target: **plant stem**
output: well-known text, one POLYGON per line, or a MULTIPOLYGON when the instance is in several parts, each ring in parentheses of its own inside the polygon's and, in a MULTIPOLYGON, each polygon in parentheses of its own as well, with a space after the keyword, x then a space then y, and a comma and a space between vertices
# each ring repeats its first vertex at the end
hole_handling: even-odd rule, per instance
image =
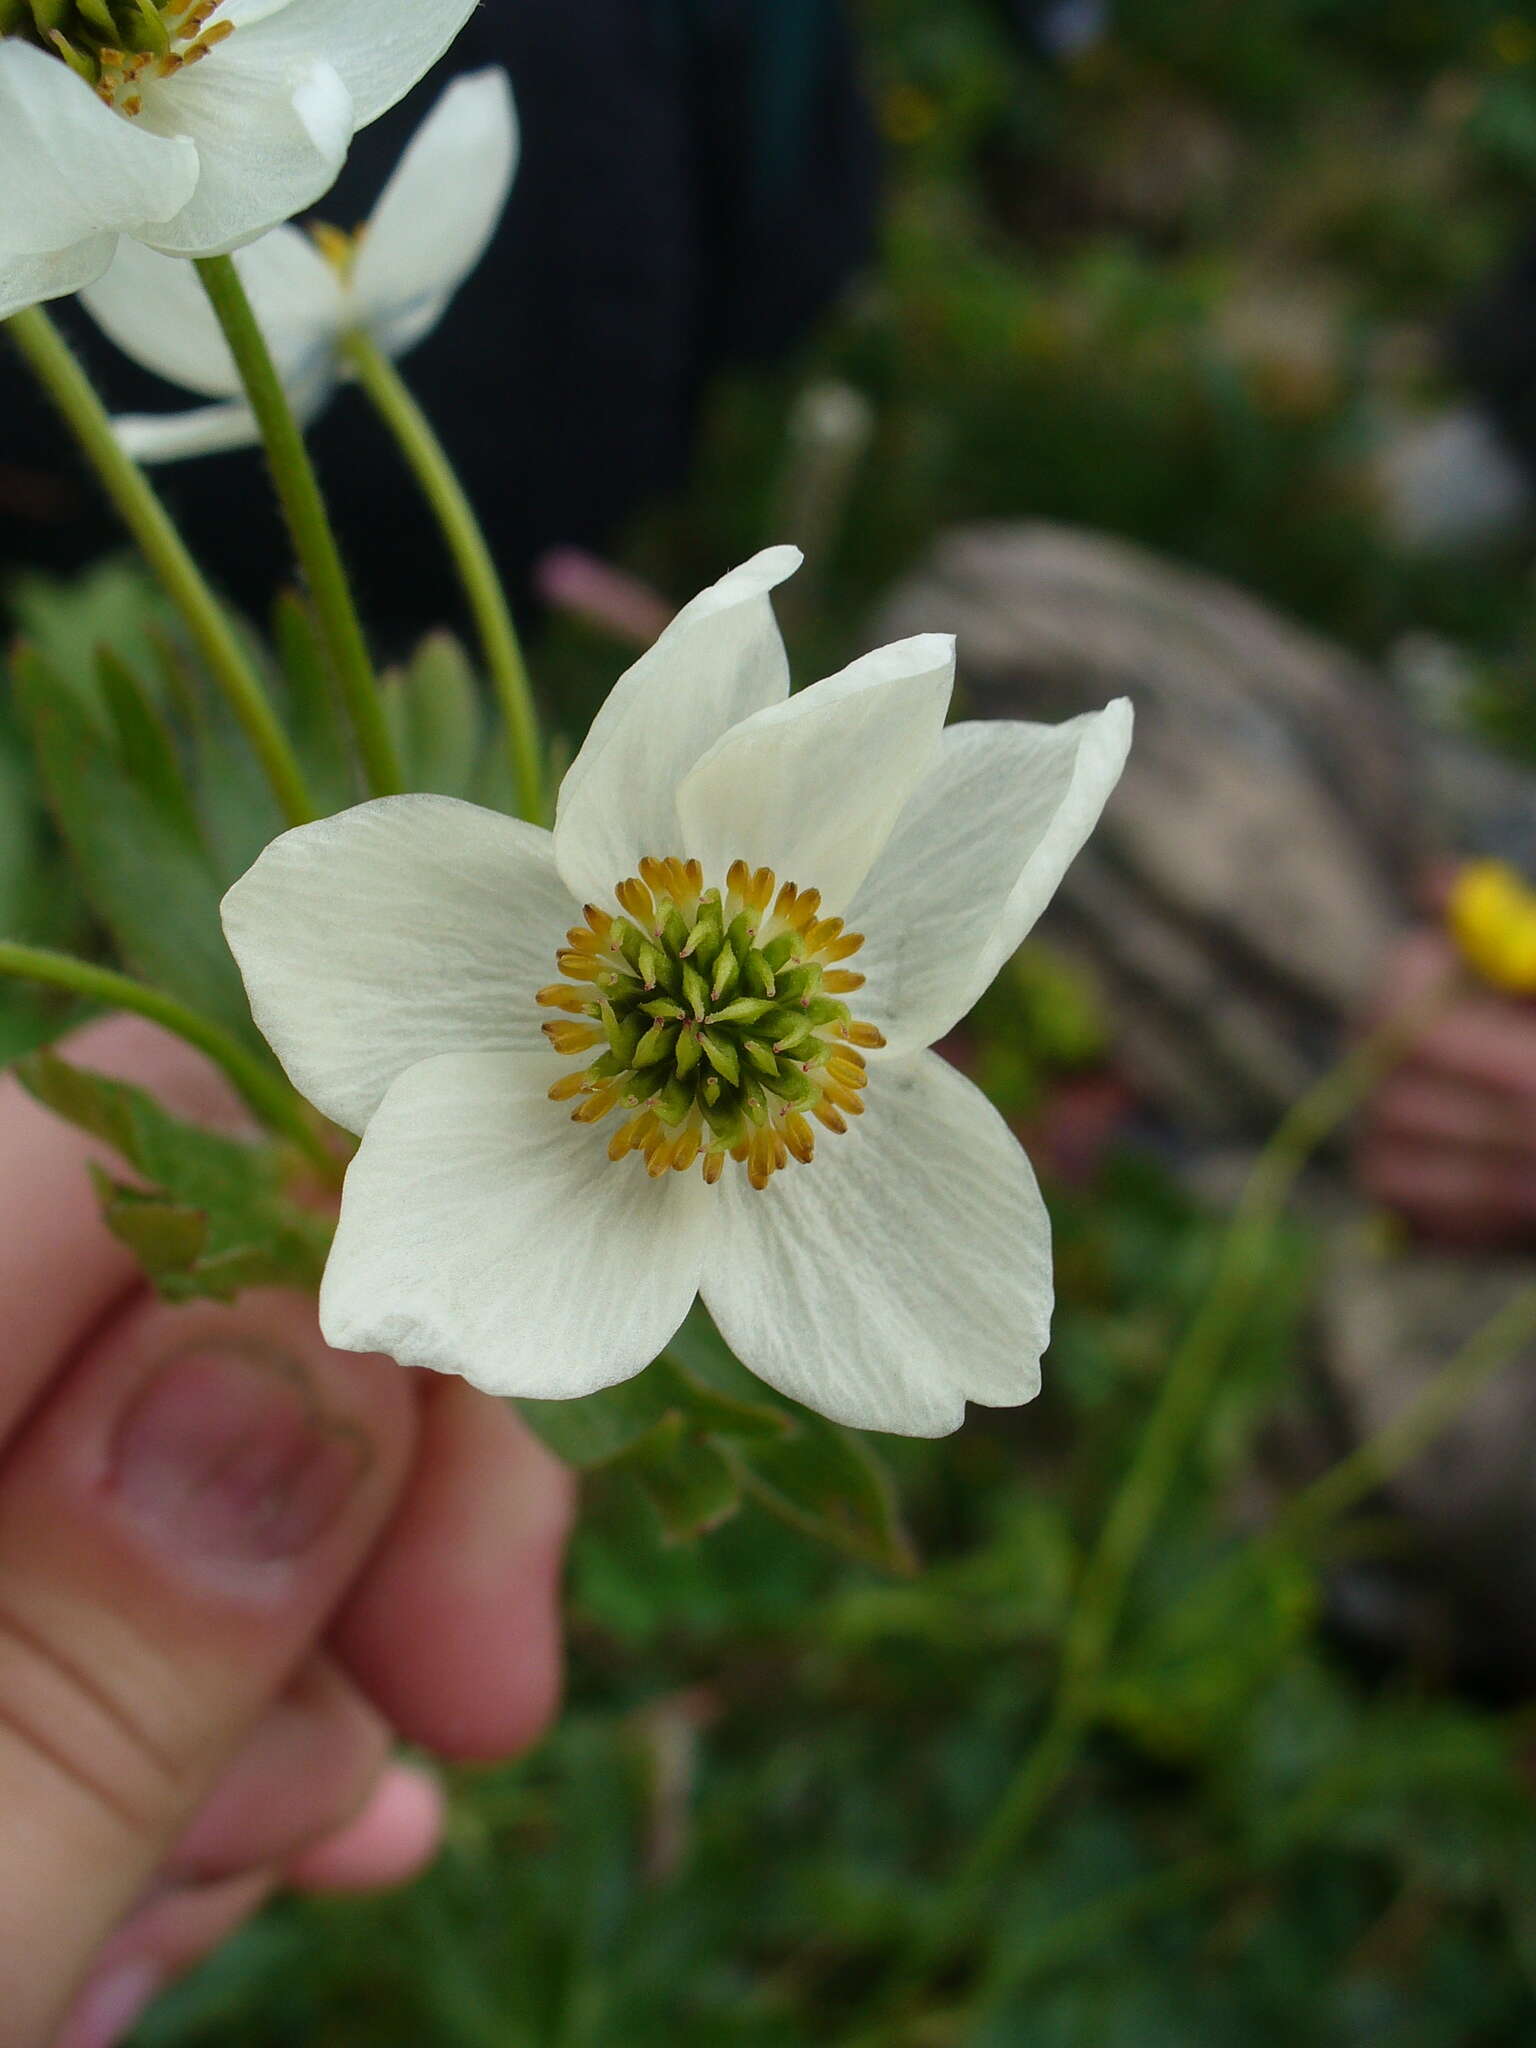
POLYGON ((299 761, 265 693, 260 678, 230 622, 146 476, 118 442, 108 414, 72 349, 40 306, 13 315, 7 324, 13 340, 73 433, 106 492, 187 627, 203 659, 249 741, 289 825, 309 822, 317 815, 299 761))
POLYGON ((299 1097, 219 1026, 176 999, 120 973, 49 950, 0 941, 0 975, 65 990, 89 1002, 137 1014, 171 1032, 212 1060, 223 1072, 258 1118, 269 1128, 290 1138, 334 1182, 338 1163, 307 1115, 299 1097))
POLYGON ((1065 1635, 1057 1686, 1046 1725, 976 1844, 946 1887, 933 1920, 933 1938, 920 1959, 926 1965, 948 1952, 982 1895, 1028 1835, 1075 1760, 1093 1716, 1099 1684, 1117 1632, 1132 1578, 1207 1404, 1213 1382, 1245 1317, 1271 1236, 1295 1184, 1316 1149, 1338 1128, 1419 1036, 1450 994, 1449 986, 1358 1045, 1292 1107, 1255 1163, 1224 1237, 1210 1290, 1168 1367, 1159 1397, 1086 1567, 1065 1635))
POLYGON ((374 795, 399 793, 404 785, 396 750, 388 728, 375 674, 335 536, 299 426, 233 260, 228 255, 197 259, 196 268, 233 356, 264 441, 269 467, 354 731, 368 784, 374 795))
POLYGON ((1291 1499, 1259 1540, 1265 1548, 1308 1546, 1326 1528, 1412 1463, 1459 1413, 1478 1388, 1536 1336, 1536 1285, 1520 1290, 1476 1332, 1388 1425, 1291 1499))
POLYGON ((520 815, 531 823, 545 823, 546 807, 544 764, 537 712, 526 665, 505 590, 483 530, 438 435, 394 365, 369 334, 359 328, 347 336, 344 348, 368 397, 395 438, 437 518, 475 620, 488 670, 502 710, 520 815))

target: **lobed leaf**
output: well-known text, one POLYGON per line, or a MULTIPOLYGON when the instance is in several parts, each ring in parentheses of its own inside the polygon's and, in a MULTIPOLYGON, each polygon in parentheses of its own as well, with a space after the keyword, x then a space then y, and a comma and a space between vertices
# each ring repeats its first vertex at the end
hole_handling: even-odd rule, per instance
POLYGON ((319 1282, 332 1232, 328 1220, 300 1206, 288 1193, 293 1163, 281 1146, 215 1132, 173 1116, 148 1091, 73 1065, 49 1049, 20 1059, 13 1071, 36 1100, 114 1152, 139 1178, 138 1186, 121 1181, 98 1166, 92 1170, 107 1226, 132 1251, 158 1292, 173 1302, 202 1298, 231 1302, 245 1289, 276 1284, 313 1289, 319 1282))

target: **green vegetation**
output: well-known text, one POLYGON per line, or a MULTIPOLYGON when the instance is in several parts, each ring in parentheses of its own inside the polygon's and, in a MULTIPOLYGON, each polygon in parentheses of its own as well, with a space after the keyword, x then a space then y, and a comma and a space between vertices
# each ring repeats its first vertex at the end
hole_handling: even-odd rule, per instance
MULTIPOLYGON (((1138 1569, 1079 1755, 953 1932, 951 1886, 1047 1722, 1064 1632, 1085 1567, 1214 1269, 1220 1229, 1149 1162, 1119 1158, 1085 1191, 1055 1195, 1061 1310, 1044 1396, 1021 1414, 978 1418, 948 1443, 885 1445, 924 1567, 908 1578, 818 1548, 753 1506, 697 1545, 667 1543, 653 1506, 620 1469, 594 1478, 571 1569, 571 1706, 558 1734, 527 1763, 456 1777, 450 1849, 424 1885, 382 1902, 282 1903, 177 1993, 135 2038, 153 2048, 1227 2048, 1518 2048, 1536 2037, 1536 1716, 1460 1695, 1434 1665, 1366 1669, 1330 1623, 1328 1567, 1353 1544, 1409 1541, 1378 1519, 1243 1551, 1263 1448, 1281 1426, 1320 1423, 1304 1339, 1310 1247, 1298 1227, 1269 1242, 1138 1569)), ((1536 9, 1456 0, 1122 0, 1113 40, 1060 73, 1022 61, 988 0, 865 0, 873 81, 894 160, 886 261, 802 362, 719 393, 694 491, 635 536, 634 561, 680 592, 771 536, 786 494, 785 419, 808 378, 844 378, 872 401, 875 432, 795 637, 805 673, 847 656, 877 595, 950 520, 1041 515, 1109 529, 1234 578, 1371 656, 1421 628, 1454 640, 1477 682, 1476 713, 1512 750, 1536 753, 1526 657, 1536 629, 1525 550, 1426 567, 1394 548, 1372 502, 1367 459, 1386 421, 1443 396, 1432 340, 1453 306, 1536 220, 1536 9)), ((1054 1079, 1099 1056, 1092 994, 1036 950, 977 1013, 966 1055, 1012 1115, 1029 1117, 1054 1079)), ((109 750, 144 740, 94 666, 83 618, 175 696, 174 640, 128 579, 105 571, 82 604, 33 587, 15 610, 58 674, 84 677, 82 717, 109 750)), ((392 736, 426 786, 497 792, 468 678, 452 648, 433 642, 395 689, 392 736)), ((9 728, 0 723, 0 801, 22 827, 0 847, 0 929, 46 945, 90 942, 9 728)), ((211 713, 198 726, 200 834, 212 840, 210 891, 274 829, 266 793, 211 713)), ((540 663, 575 728, 623 658, 583 629, 559 625, 540 663)), ((279 629, 306 769, 323 790, 337 740, 304 676, 304 620, 279 629)), ((5 990, 0 1055, 32 1046, 64 1013, 5 990)))

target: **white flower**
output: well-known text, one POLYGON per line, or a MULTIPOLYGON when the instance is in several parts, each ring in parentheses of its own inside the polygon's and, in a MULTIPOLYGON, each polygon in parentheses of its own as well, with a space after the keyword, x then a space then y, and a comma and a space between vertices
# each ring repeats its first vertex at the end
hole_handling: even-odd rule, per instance
POLYGON ((1125 702, 1057 727, 988 722, 943 729, 953 682, 953 641, 928 635, 882 649, 793 698, 768 594, 801 559, 780 547, 741 567, 690 604, 612 692, 563 784, 553 833, 477 807, 424 794, 382 799, 280 837, 227 896, 223 917, 260 1026, 301 1092, 363 1141, 351 1166, 320 1308, 329 1341, 461 1375, 497 1394, 569 1398, 624 1380, 660 1353, 700 1293, 732 1349, 766 1382, 835 1420, 934 1436, 958 1427, 967 1400, 1011 1406, 1035 1394, 1052 1305, 1048 1224, 1025 1153, 981 1093, 928 1048, 965 1014, 1036 920, 1116 785, 1130 741, 1125 702))
POLYGON ((36 301, 77 291, 103 273, 123 235, 184 258, 228 252, 313 203, 336 180, 355 131, 384 113, 438 60, 470 14, 475 0, 37 0, 0 0, 0 319, 36 301))
MULTIPOLYGON (((390 356, 402 356, 430 333, 484 253, 504 210, 516 165, 517 129, 510 85, 497 68, 456 80, 417 132, 366 226, 352 239, 327 228, 315 238, 283 225, 234 258, 296 412, 305 423, 317 416, 348 372, 341 345, 347 333, 362 328, 390 356)), ((205 294, 190 266, 125 240, 107 274, 83 294, 90 312, 117 344, 149 370, 223 403, 180 414, 123 416, 114 422, 120 441, 140 461, 163 461, 257 443, 260 433, 248 406, 237 399, 241 380, 205 294)))

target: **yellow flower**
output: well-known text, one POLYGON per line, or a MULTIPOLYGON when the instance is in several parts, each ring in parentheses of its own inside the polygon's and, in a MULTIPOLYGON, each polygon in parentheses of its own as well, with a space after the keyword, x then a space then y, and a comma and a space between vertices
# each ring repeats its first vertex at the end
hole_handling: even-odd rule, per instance
POLYGON ((1510 993, 1536 996, 1536 892, 1513 867, 1501 861, 1489 859, 1467 863, 1459 872, 1447 904, 1447 925, 1466 963, 1487 982, 1510 993))

